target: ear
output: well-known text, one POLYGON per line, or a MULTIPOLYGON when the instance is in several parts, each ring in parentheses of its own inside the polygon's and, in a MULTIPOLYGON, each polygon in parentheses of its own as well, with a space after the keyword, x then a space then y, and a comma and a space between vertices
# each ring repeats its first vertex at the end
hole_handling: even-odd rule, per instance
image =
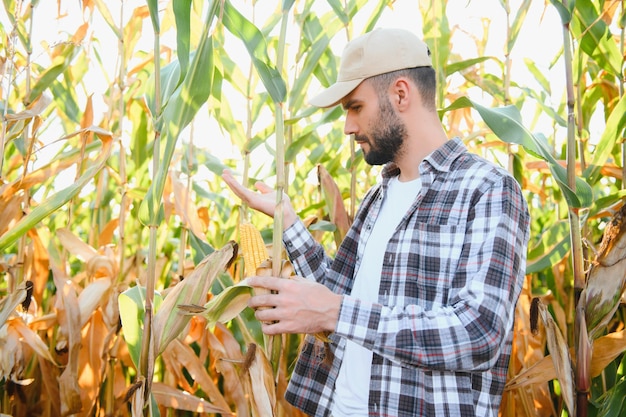
POLYGON ((399 77, 392 85, 391 92, 392 102, 398 111, 404 111, 410 106, 412 85, 408 81, 405 77, 399 77))

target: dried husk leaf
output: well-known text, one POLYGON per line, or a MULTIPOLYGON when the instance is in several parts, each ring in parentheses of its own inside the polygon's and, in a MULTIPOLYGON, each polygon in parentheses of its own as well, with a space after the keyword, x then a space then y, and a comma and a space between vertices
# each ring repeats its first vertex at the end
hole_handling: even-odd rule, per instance
POLYGON ((64 416, 77 413, 81 410, 82 406, 80 391, 78 384, 78 363, 81 339, 80 324, 81 322, 80 311, 76 294, 70 283, 66 283, 62 272, 52 264, 54 279, 57 289, 57 294, 61 294, 56 300, 55 305, 59 322, 59 343, 66 341, 69 354, 67 366, 59 378, 60 393, 61 401, 61 414, 64 416))
POLYGON ((176 306, 181 305, 200 305, 205 303, 208 292, 215 277, 224 270, 236 255, 237 245, 231 241, 222 248, 213 252, 202 260, 191 274, 169 291, 154 318, 153 325, 154 336, 156 353, 155 357, 161 354, 172 340, 178 337, 190 320, 190 316, 182 314, 176 306))
POLYGON ((2 327, 9 317, 21 303, 25 300, 27 292, 23 281, 16 289, 13 293, 1 300, 0 301, 0 327, 2 327))
POLYGON ((20 335, 14 327, 9 323, 0 326, 0 380, 6 379, 14 381, 18 378, 15 376, 20 374, 23 368, 23 356, 21 346, 19 339, 20 335))
POLYGON ((546 338, 550 354, 513 378, 506 385, 506 390, 517 389, 532 384, 544 383, 557 378, 561 387, 562 396, 568 409, 574 411, 574 384, 570 350, 561 332, 544 304, 541 302, 538 302, 539 314, 544 324, 546 334, 546 338))
POLYGON ((215 358, 215 368, 223 377, 224 396, 235 404, 238 414, 244 416, 249 414, 249 408, 248 399, 239 373, 237 364, 240 364, 243 360, 243 356, 241 352, 241 347, 238 340, 234 336, 223 324, 217 323, 213 332, 207 332, 207 339, 211 353, 215 358))
POLYGON ((255 348, 254 351, 254 357, 249 366, 248 371, 251 396, 251 407, 254 415, 259 417, 272 416, 276 415, 276 392, 273 371, 270 361, 266 357, 262 349, 255 348))
POLYGON ((599 338, 593 343, 591 369, 590 373, 592 378, 600 375, 605 368, 622 353, 626 350, 626 330, 611 333, 599 338))
POLYGON ((547 355, 537 362, 511 379, 506 383, 505 390, 511 390, 533 385, 536 385, 548 382, 557 378, 554 364, 550 355, 547 355))
POLYGON ((327 205, 329 209, 329 214, 331 222, 337 227, 337 232, 336 241, 341 242, 346 235, 350 227, 352 222, 345 208, 343 197, 337 185, 332 177, 324 167, 318 164, 318 179, 326 200, 327 205))
POLYGON ((574 385, 572 368, 569 347, 560 330, 553 319, 544 303, 539 303, 539 313, 544 324, 547 338, 547 343, 561 388, 562 396, 568 409, 573 413, 574 407, 574 395, 573 390, 574 385))
MULTIPOLYGON (((626 350, 626 330, 614 332, 599 338, 593 342, 591 367, 590 374, 592 378, 598 377, 608 365, 626 350)), ((542 384, 557 378, 551 355, 544 357, 536 363, 507 382, 505 390, 510 390, 536 384, 542 384)), ((574 350, 570 349, 570 356, 574 350)))

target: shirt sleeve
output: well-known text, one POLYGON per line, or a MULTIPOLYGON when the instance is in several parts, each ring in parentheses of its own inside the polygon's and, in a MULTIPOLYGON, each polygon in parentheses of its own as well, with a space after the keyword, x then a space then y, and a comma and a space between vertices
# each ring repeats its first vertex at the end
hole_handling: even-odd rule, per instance
POLYGON ((462 253, 453 276, 454 286, 446 303, 427 309, 417 303, 394 307, 363 301, 347 295, 343 297, 336 333, 357 343, 392 361, 407 365, 443 371, 480 371, 490 369, 498 359, 512 328, 517 300, 524 280, 527 245, 529 234, 529 216, 527 206, 518 185, 512 177, 504 176, 501 181, 494 183, 482 193, 469 210, 464 232, 462 253))
POLYGON ((324 248, 315 240, 302 221, 299 218, 295 223, 285 230, 283 234, 283 241, 287 254, 293 265, 298 275, 321 282, 322 282, 330 265, 332 260, 325 252, 324 248))

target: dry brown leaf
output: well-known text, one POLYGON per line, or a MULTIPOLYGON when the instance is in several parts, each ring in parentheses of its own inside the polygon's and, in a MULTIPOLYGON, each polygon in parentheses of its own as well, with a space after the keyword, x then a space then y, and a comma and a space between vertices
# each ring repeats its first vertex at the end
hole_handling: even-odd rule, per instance
POLYGON ((575 410, 574 405, 574 394, 573 390, 574 384, 571 358, 568 345, 564 337, 546 306, 541 301, 539 304, 539 314, 543 321, 545 327, 548 346, 557 376, 560 383, 562 396, 569 411, 575 410))
POLYGON ((102 246, 108 245, 112 242, 114 234, 117 229, 119 225, 119 217, 114 219, 110 220, 100 232, 98 239, 99 245, 102 246))
POLYGON ((81 390, 81 399, 85 415, 93 415, 90 409, 96 405, 96 400, 99 396, 100 391, 104 377, 104 372, 106 364, 106 357, 105 350, 110 339, 110 335, 111 331, 102 320, 102 316, 99 310, 97 310, 87 318, 90 318, 82 329, 82 346, 80 350, 78 383, 81 390))
POLYGON ((41 381, 43 389, 42 394, 42 398, 47 398, 51 412, 51 416, 59 416, 61 407, 60 402, 60 396, 59 385, 57 380, 60 372, 59 368, 47 361, 40 361, 39 363, 41 374, 41 381))
POLYGON ((98 254, 87 261, 85 270, 89 277, 98 278, 107 277, 112 279, 117 276, 117 269, 116 260, 111 257, 98 254))
MULTIPOLYGON (((529 315, 532 296, 532 280, 529 275, 524 281, 523 287, 516 308, 516 318, 514 326, 511 360, 509 367, 509 383, 519 374, 525 371, 543 358, 545 349, 545 334, 541 332, 535 335, 531 332, 529 315)), ((501 408, 501 414, 505 416, 515 416, 556 415, 549 387, 548 381, 529 384, 517 388, 514 380, 510 390, 507 384, 507 390, 502 399, 501 408)))
POLYGON ((107 278, 101 278, 92 282, 83 289, 78 297, 78 303, 80 311, 80 315, 81 319, 80 324, 80 328, 82 328, 90 318, 93 313, 104 301, 110 297, 110 291, 112 287, 111 279, 107 278))
POLYGON ((41 340, 40 336, 26 325, 21 318, 10 319, 10 324, 19 334, 23 343, 27 344, 38 356, 56 365, 56 362, 50 353, 48 346, 41 340))
POLYGON ((238 366, 244 359, 242 354, 240 345, 233 335, 222 323, 217 323, 213 332, 206 332, 209 345, 212 357, 215 357, 215 369, 222 375, 224 380, 223 387, 224 396, 235 405, 238 416, 248 416, 250 412, 248 402, 242 381, 242 377, 238 371, 242 367, 238 366))
POLYGON ((520 373, 508 381, 505 388, 507 390, 511 390, 521 388, 529 385, 540 384, 556 379, 556 373, 554 365, 552 361, 552 357, 549 355, 543 358, 524 371, 520 373))
MULTIPOLYGON (((10 227, 13 223, 18 221, 22 217, 21 200, 22 200, 21 196, 14 193, 7 196, 6 197, 3 192, 0 196, 0 212, 3 214, 0 217, 0 236, 4 234, 10 227)), ((6 187, 6 189, 10 189, 10 187, 6 187)))
POLYGON ((11 121, 24 120, 31 119, 39 115, 44 112, 47 107, 52 103, 52 98, 47 94, 41 94, 34 102, 29 105, 27 109, 13 114, 7 114, 6 119, 11 121))
POLYGON ((163 383, 157 382, 152 383, 152 392, 158 404, 164 407, 200 413, 212 413, 229 414, 230 410, 217 407, 203 399, 192 395, 185 391, 178 390, 163 383))
POLYGON ((0 327, 2 327, 8 318, 15 310, 25 299, 27 294, 27 291, 24 283, 21 283, 15 291, 8 296, 0 300, 0 327))
POLYGON ((193 379, 207 395, 212 403, 216 406, 223 409, 230 409, 220 390, 207 372, 203 364, 196 355, 192 348, 184 344, 179 339, 174 339, 166 348, 179 364, 185 367, 188 373, 193 379))
POLYGON ((17 375, 21 374, 23 366, 23 358, 21 346, 19 340, 20 336, 16 329, 10 325, 10 320, 8 323, 0 326, 0 355, 0 380, 4 379, 13 381, 17 380, 17 375))
POLYGON ((74 289, 59 268, 52 264, 53 276, 55 284, 57 288, 57 295, 55 306, 59 323, 59 338, 57 346, 66 344, 69 354, 67 366, 59 378, 59 383, 61 402, 61 414, 64 416, 77 413, 81 410, 82 406, 78 381, 78 364, 81 338, 80 325, 81 321, 79 304, 74 289))
POLYGON ((92 257, 97 255, 97 251, 79 238, 66 228, 57 229, 56 234, 62 245, 67 251, 87 263, 92 257))
POLYGON ((29 230, 28 235, 32 243, 32 249, 29 256, 26 256, 26 264, 25 277, 34 284, 33 291, 33 296, 37 302, 38 305, 41 305, 44 291, 45 291, 49 275, 49 265, 50 263, 48 251, 40 238, 36 228, 34 228, 29 230))
POLYGON ((591 377, 595 377, 601 374, 604 369, 616 358, 626 350, 626 330, 611 333, 597 339, 593 344, 593 353, 591 365, 591 377))
POLYGON ((183 219, 185 226, 189 229, 199 238, 206 241, 205 232, 204 233, 205 228, 198 214, 198 209, 194 201, 189 194, 186 186, 173 171, 170 175, 174 198, 174 206, 177 214, 183 219))
POLYGON ((256 416, 261 417, 276 415, 276 391, 273 372, 271 364, 264 354, 263 349, 256 348, 254 351, 254 358, 251 362, 248 368, 248 372, 250 380, 251 404, 256 416))
POLYGON ((337 228, 338 236, 335 240, 340 243, 346 235, 350 227, 352 222, 345 207, 342 194, 337 185, 326 169, 322 166, 318 164, 318 180, 322 189, 329 210, 330 220, 337 228))

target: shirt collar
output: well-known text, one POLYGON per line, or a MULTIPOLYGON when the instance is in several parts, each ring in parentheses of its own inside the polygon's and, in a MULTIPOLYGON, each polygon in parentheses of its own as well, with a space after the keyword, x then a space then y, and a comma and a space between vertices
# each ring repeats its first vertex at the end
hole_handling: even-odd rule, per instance
MULTIPOLYGON (((434 169, 441 172, 446 172, 450 171, 453 161, 457 159, 459 155, 466 152, 467 148, 459 137, 454 137, 446 142, 440 147, 434 151, 424 159, 423 163, 427 163, 434 169)), ((386 184, 390 178, 400 174, 400 170, 395 163, 391 162, 384 166, 381 173, 384 183, 386 184)))

